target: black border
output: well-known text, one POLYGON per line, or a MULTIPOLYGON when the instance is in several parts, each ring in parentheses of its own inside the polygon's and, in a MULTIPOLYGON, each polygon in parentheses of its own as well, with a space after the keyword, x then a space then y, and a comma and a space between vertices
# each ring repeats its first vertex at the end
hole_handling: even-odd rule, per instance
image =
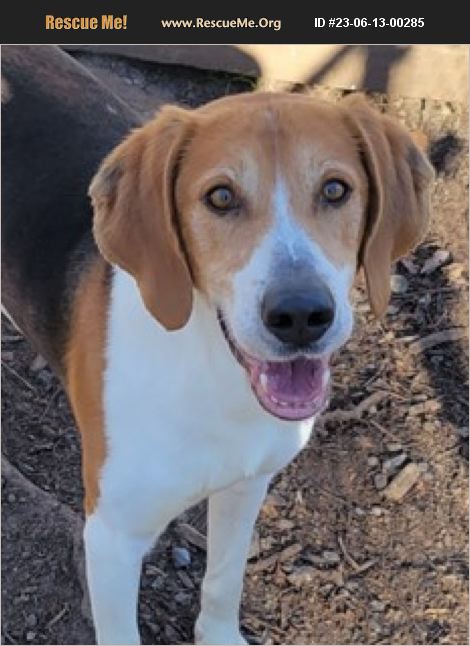
POLYGON ((337 4, 304 2, 276 9, 276 3, 255 3, 247 6, 237 2, 228 7, 219 3, 210 8, 206 3, 188 3, 186 7, 171 2, 124 0, 109 1, 104 3, 66 0, 59 1, 13 0, 0 15, 0 42, 6 44, 243 44, 251 43, 266 44, 462 44, 470 42, 470 28, 461 3, 427 3, 424 8, 416 9, 417 3, 387 3, 384 10, 377 4, 366 9, 358 3, 348 3, 345 8, 337 4), (161 19, 181 18, 190 19, 195 17, 229 19, 238 17, 280 19, 283 27, 278 31, 258 28, 254 29, 164 29, 161 24, 161 19), (100 16, 104 14, 127 15, 128 26, 126 30, 46 30, 45 25, 45 14, 57 16, 100 16), (327 18, 333 17, 364 18, 424 18, 424 27, 408 28, 342 27, 317 29, 313 25, 316 16, 327 18))

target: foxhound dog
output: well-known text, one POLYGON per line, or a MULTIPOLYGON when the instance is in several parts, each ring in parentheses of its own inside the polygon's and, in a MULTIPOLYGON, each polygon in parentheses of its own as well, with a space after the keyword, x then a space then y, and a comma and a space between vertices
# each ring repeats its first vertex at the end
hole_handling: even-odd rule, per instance
MULTIPOLYGON (((82 439, 86 521, 84 533, 87 575, 98 644, 139 644, 136 609, 142 558, 171 520, 193 504, 208 498, 208 559, 194 639, 203 644, 246 644, 239 630, 239 602, 252 529, 270 481, 308 442, 316 416, 324 409, 329 395, 330 358, 347 340, 354 324, 350 293, 357 270, 364 270, 372 311, 382 316, 390 298, 390 264, 413 247, 424 234, 429 214, 430 165, 404 128, 371 108, 364 99, 351 95, 338 104, 327 104, 299 94, 255 93, 221 98, 195 110, 166 105, 152 121, 131 131, 119 144, 123 107, 114 105, 103 118, 79 119, 65 97, 60 111, 37 81, 44 111, 33 109, 31 97, 22 117, 13 76, 9 103, 14 115, 4 123, 6 142, 13 147, 11 172, 6 152, 7 200, 4 209, 5 304, 11 316, 55 366, 65 386, 82 439), (67 138, 67 149, 57 143, 51 123, 67 138), (44 179, 42 194, 30 167, 44 179), (59 162, 51 152, 47 136, 55 142, 59 162), (93 213, 82 189, 88 182, 93 213), (29 180, 34 188, 35 203, 30 203, 29 180)), ((29 77, 22 91, 27 94, 35 81, 29 77)))

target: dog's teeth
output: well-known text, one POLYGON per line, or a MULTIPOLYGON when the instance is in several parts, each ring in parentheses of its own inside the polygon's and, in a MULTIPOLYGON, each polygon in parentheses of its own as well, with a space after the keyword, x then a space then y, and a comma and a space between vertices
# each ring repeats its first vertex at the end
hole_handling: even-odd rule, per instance
POLYGON ((267 383, 268 381, 267 374, 262 372, 259 378, 260 383, 263 389, 266 390, 267 388, 267 383))
POLYGON ((285 401, 279 400, 274 397, 270 397, 271 401, 281 408, 286 408, 294 406, 295 409, 298 406, 289 403, 285 401))

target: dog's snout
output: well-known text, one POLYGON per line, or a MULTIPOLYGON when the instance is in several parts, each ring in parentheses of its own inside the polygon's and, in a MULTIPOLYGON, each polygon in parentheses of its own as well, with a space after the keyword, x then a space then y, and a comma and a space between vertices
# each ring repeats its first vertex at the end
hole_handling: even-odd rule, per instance
POLYGON ((265 295, 262 304, 262 319, 267 329, 282 342, 300 346, 304 346, 316 341, 321 338, 332 324, 335 312, 333 296, 326 286, 317 287, 307 290, 287 290, 280 288, 270 289, 265 295))

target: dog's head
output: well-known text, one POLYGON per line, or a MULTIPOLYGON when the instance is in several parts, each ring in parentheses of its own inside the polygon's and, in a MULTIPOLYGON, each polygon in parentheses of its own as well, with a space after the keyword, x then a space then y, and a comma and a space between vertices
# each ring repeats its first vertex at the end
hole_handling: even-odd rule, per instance
POLYGON ((147 309, 166 329, 182 328, 190 317, 194 287, 206 297, 233 352, 244 367, 260 404, 274 415, 286 419, 310 418, 325 405, 329 377, 328 358, 351 335, 353 316, 348 296, 357 270, 363 266, 372 308, 377 315, 384 313, 390 296, 389 277, 391 263, 412 248, 424 233, 429 215, 429 188, 433 173, 429 163, 403 128, 369 108, 364 99, 353 97, 335 105, 316 102, 307 96, 284 94, 254 94, 224 98, 193 111, 166 106, 153 121, 134 132, 104 160, 89 189, 95 210, 94 233, 103 256, 135 276, 147 309))

